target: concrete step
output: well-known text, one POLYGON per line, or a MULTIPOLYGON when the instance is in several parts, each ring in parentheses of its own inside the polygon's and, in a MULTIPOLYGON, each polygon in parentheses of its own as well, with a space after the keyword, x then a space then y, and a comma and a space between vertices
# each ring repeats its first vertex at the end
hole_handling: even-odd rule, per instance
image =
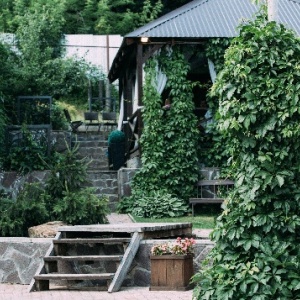
POLYGON ((109 147, 80 147, 78 150, 78 156, 82 158, 85 157, 97 159, 101 158, 107 160, 108 160, 107 153, 107 148, 109 147))
POLYGON ((107 132, 102 132, 100 131, 99 133, 95 132, 86 133, 84 132, 79 133, 75 135, 73 135, 72 140, 73 141, 79 141, 77 142, 86 141, 107 141, 109 133, 107 132))
POLYGON ((84 133, 86 132, 81 132, 73 136, 73 145, 78 147, 78 158, 81 159, 85 158, 88 163, 88 171, 87 182, 82 185, 82 187, 91 187, 95 188, 95 194, 100 196, 105 194, 109 199, 109 208, 112 212, 116 211, 118 200, 118 190, 117 171, 109 171, 108 152, 108 144, 107 139, 110 132, 92 132, 84 133))
POLYGON ((80 148, 83 147, 91 148, 100 147, 108 147, 108 143, 107 140, 86 140, 84 141, 78 141, 76 142, 77 144, 80 148))

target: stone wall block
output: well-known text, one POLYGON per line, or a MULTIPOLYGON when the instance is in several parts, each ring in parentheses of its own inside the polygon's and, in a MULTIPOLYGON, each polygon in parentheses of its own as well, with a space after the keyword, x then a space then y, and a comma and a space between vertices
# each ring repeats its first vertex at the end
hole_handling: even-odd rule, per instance
POLYGON ((29 284, 36 272, 45 255, 51 244, 52 239, 41 239, 19 238, 0 238, 0 252, 1 256, 0 265, 0 282, 11 283, 25 284, 29 284))

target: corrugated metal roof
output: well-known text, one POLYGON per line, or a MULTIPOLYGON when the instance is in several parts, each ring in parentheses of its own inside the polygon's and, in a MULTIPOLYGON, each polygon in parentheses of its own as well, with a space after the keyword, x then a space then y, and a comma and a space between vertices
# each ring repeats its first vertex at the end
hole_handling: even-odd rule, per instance
MULTIPOLYGON (((165 37, 182 38, 232 37, 238 35, 237 26, 245 19, 251 19, 258 9, 251 0, 195 0, 187 4, 128 34, 124 37, 139 37, 144 36, 161 38, 165 37)), ((279 21, 289 28, 293 29, 300 35, 300 0, 279 0, 279 21)))
POLYGON ((288 28, 293 30, 298 34, 296 35, 300 36, 300 1, 298 0, 280 0, 278 4, 278 11, 279 21, 288 28))

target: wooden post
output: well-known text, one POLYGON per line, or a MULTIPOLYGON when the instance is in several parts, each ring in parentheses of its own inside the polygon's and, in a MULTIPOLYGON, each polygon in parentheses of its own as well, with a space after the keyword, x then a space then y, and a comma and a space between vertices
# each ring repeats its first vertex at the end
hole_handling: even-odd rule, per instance
POLYGON ((100 105, 100 110, 103 110, 104 108, 103 94, 104 80, 100 79, 99 81, 98 90, 98 97, 100 105))
POLYGON ((92 86, 91 81, 92 80, 88 79, 88 102, 89 110, 91 113, 92 109, 92 86))
POLYGON ((143 46, 142 44, 138 44, 137 47, 137 86, 138 84, 137 91, 138 104, 139 106, 143 105, 142 101, 143 93, 143 58, 142 60, 143 52, 143 46))
POLYGON ((105 105, 105 109, 103 110, 110 112, 111 110, 111 87, 108 79, 106 82, 106 95, 105 100, 106 98, 105 105))

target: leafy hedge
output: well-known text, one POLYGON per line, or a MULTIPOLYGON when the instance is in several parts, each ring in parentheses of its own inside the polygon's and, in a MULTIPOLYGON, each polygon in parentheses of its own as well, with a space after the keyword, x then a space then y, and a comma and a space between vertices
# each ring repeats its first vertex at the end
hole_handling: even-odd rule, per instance
POLYGON ((212 90, 212 96, 219 98, 219 129, 228 148, 234 170, 236 185, 235 191, 228 198, 224 212, 218 219, 216 227, 212 234, 212 238, 217 244, 207 260, 211 262, 193 278, 198 283, 195 293, 196 299, 219 299, 258 300, 271 299, 300 299, 300 252, 299 244, 300 214, 300 167, 300 104, 299 100, 300 84, 300 42, 294 33, 273 22, 266 22, 265 17, 259 16, 256 20, 245 25, 241 28, 240 36, 235 39, 225 56, 225 65, 212 90))

